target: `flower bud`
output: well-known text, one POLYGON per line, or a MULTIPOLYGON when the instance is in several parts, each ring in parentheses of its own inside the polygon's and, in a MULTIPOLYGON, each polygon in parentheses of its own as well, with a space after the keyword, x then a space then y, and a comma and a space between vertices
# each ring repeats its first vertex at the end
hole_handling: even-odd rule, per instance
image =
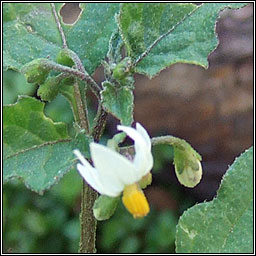
POLYGON ((37 92, 37 94, 42 100, 47 101, 51 101, 57 96, 59 89, 59 80, 55 77, 50 77, 42 84, 41 84, 37 92))
POLYGON ((57 63, 59 63, 59 64, 71 67, 75 64, 74 63, 72 59, 72 58, 69 57, 69 54, 67 49, 62 49, 58 54, 56 58, 57 63))
POLYGON ((185 186, 190 188, 194 187, 200 182, 202 175, 202 168, 200 160, 197 154, 196 154, 191 150, 174 147, 174 159, 175 171, 178 179, 181 184, 185 186))
POLYGON ((46 79, 51 69, 47 66, 47 64, 48 60, 46 59, 40 58, 42 59, 36 59, 24 65, 21 71, 25 74, 25 77, 28 83, 35 83, 42 84, 46 79))
POLYGON ((131 63, 131 59, 129 57, 125 57, 127 58, 124 58, 121 62, 116 65, 113 71, 113 77, 117 80, 119 81, 123 79, 127 76, 129 75, 130 71, 131 63))

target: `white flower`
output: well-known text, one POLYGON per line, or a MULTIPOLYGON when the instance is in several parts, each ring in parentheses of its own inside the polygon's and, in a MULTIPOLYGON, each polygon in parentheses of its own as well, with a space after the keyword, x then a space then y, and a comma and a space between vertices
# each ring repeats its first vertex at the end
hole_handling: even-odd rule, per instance
POLYGON ((90 145, 91 156, 94 166, 94 167, 86 160, 78 150, 74 150, 74 152, 82 164, 78 163, 77 168, 81 175, 91 187, 92 187, 101 194, 113 197, 119 196, 122 191, 124 191, 123 198, 123 202, 127 208, 133 215, 135 217, 141 217, 147 215, 141 211, 149 211, 149 206, 143 193, 139 188, 138 183, 143 177, 149 173, 153 166, 153 158, 151 152, 151 140, 146 130, 138 123, 136 125, 136 129, 125 126, 117 126, 117 129, 126 133, 130 138, 134 140, 135 154, 134 159, 131 161, 126 158, 117 152, 103 145, 92 142, 90 145), (142 205, 144 209, 137 209, 139 205, 136 205, 136 209, 129 209, 135 202, 142 205))

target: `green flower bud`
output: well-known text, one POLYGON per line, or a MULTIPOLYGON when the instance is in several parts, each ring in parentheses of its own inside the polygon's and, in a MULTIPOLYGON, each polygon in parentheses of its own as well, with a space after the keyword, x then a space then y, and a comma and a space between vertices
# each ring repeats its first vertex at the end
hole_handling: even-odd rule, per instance
POLYGON ((28 83, 35 83, 42 84, 46 79, 51 69, 47 66, 47 64, 48 60, 46 59, 40 58, 42 59, 37 59, 30 62, 23 66, 22 70, 21 70, 25 75, 25 77, 28 83))
POLYGON ((69 53, 67 49, 62 49, 58 54, 56 58, 57 63, 59 63, 59 64, 71 67, 75 64, 74 63, 72 59, 72 58, 69 57, 69 53))
POLYGON ((96 219, 100 221, 109 219, 114 213, 116 209, 118 203, 120 199, 120 197, 111 197, 104 195, 100 195, 96 200, 94 204, 93 210, 94 216, 96 219))
POLYGON ((125 57, 127 58, 124 58, 121 62, 117 64, 113 70, 113 77, 117 80, 121 80, 123 79, 130 74, 130 70, 131 64, 132 64, 131 59, 130 57, 125 57))
POLYGON ((192 154, 195 153, 189 150, 185 150, 180 148, 174 147, 174 159, 175 171, 178 179, 181 184, 187 187, 191 188, 196 186, 200 181, 202 177, 202 168, 200 160, 197 154, 192 154))
POLYGON ((57 96, 59 89, 59 80, 55 77, 50 77, 44 82, 46 83, 41 84, 37 92, 37 94, 42 100, 47 101, 52 101, 57 96))

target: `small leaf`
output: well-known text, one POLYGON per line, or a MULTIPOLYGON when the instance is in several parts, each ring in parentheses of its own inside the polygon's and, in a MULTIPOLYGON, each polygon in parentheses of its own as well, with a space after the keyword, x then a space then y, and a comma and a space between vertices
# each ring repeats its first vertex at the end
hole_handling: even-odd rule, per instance
POLYGON ((123 45, 123 41, 119 32, 119 31, 113 33, 110 39, 109 45, 109 49, 107 55, 108 60, 109 58, 109 63, 112 64, 112 63, 116 63, 120 62, 122 57, 121 52, 122 47, 123 45))
POLYGON ((127 87, 124 86, 120 87, 116 87, 111 83, 107 81, 106 80, 103 84, 104 89, 101 93, 101 95, 103 102, 103 107, 114 116, 120 120, 123 125, 126 125, 130 126, 133 121, 133 99, 134 99, 132 91, 127 87))
POLYGON ((94 204, 93 210, 94 216, 98 221, 106 220, 110 218, 114 213, 116 209, 118 203, 120 199, 120 197, 111 197, 104 195, 100 195, 96 200, 94 204))
POLYGON ((182 214, 177 227, 176 244, 176 253, 253 253, 253 146, 235 160, 224 176, 216 198, 209 202, 196 205, 182 214))

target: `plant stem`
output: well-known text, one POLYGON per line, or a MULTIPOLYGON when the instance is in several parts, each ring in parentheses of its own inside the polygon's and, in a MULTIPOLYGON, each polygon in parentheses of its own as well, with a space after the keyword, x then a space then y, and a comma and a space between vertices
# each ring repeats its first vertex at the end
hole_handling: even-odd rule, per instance
POLYGON ((97 192, 96 192, 90 188, 84 180, 83 181, 82 193, 81 202, 80 225, 81 229, 81 234, 79 248, 79 252, 82 253, 96 253, 95 240, 96 242, 96 228, 97 222, 93 214, 93 206, 95 201, 97 197, 97 192))
POLYGON ((60 33, 62 40, 63 44, 63 48, 67 48, 67 44, 64 32, 61 26, 61 24, 58 17, 56 10, 55 5, 54 3, 51 3, 51 7, 55 18, 56 23, 58 27, 58 29, 60 33))
POLYGON ((84 108, 84 105, 82 101, 80 90, 77 80, 74 84, 74 92, 76 100, 76 101, 78 112, 80 126, 84 129, 85 129, 86 134, 89 134, 89 124, 88 117, 87 108, 84 108))
POLYGON ((70 74, 84 81, 89 85, 92 90, 92 91, 98 99, 99 101, 100 99, 100 93, 101 89, 98 85, 88 74, 84 73, 79 70, 75 69, 65 66, 61 65, 49 60, 44 60, 44 64, 46 68, 50 68, 50 69, 70 74))
MULTIPOLYGON (((93 214, 93 206, 95 201, 97 197, 97 193, 88 186, 83 179, 83 184, 81 196, 81 205, 80 220, 81 234, 79 248, 79 253, 96 253, 95 240, 96 242, 96 226, 97 222, 93 214)), ((51 6, 63 43, 63 48, 67 49, 70 56, 76 65, 76 69, 69 68, 58 64, 53 62, 47 62, 46 65, 50 66, 54 69, 65 73, 69 73, 87 82, 87 83, 95 94, 100 102, 100 88, 97 84, 89 75, 86 71, 81 61, 75 52, 68 49, 66 40, 65 35, 58 17, 54 4, 52 2, 51 6)), ((82 128, 85 129, 86 134, 88 135, 90 131, 88 117, 88 113, 87 108, 86 99, 82 100, 79 86, 77 80, 74 85, 74 89, 75 101, 76 101, 79 119, 79 123, 82 128)), ((105 123, 94 128, 94 131, 103 130, 105 126, 105 123)), ((94 140, 98 141, 100 137, 101 133, 99 135, 95 136, 94 140)))

